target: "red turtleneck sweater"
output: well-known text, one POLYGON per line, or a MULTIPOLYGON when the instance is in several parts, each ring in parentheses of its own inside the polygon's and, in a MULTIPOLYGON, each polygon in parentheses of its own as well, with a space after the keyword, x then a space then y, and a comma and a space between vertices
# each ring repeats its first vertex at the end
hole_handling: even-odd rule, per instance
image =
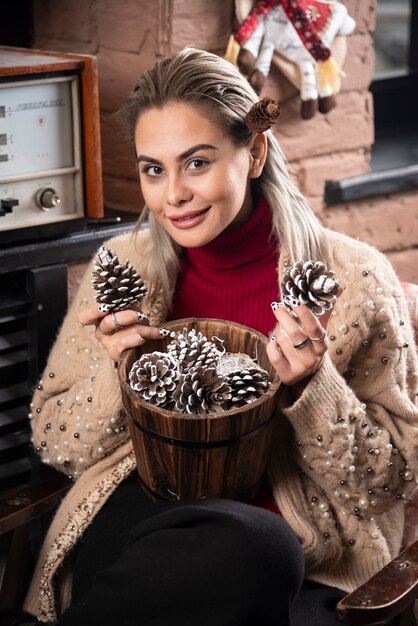
MULTIPOLYGON (((277 270, 278 262, 278 244, 271 232, 271 212, 266 201, 262 198, 248 221, 234 229, 225 231, 207 245, 197 248, 185 249, 172 307, 168 320, 173 320, 188 317, 217 318, 229 320, 246 325, 267 335, 274 327, 276 321, 269 304, 280 299, 277 270)), ((264 485, 251 503, 279 514, 279 512, 266 486, 264 485)))
POLYGON ((223 232, 211 242, 202 247, 186 249, 182 259, 181 270, 175 292, 173 307, 169 316, 170 320, 186 317, 219 318, 243 324, 255 329, 267 335, 275 325, 275 318, 270 307, 270 303, 279 299, 277 268, 278 262, 278 244, 271 232, 271 213, 266 201, 261 198, 256 209, 247 222, 234 229, 223 232))

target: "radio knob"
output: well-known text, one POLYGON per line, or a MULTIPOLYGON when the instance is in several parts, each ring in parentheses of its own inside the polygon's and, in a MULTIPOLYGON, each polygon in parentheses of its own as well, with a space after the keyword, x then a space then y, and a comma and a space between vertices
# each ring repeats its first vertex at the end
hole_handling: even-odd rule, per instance
POLYGON ((4 216, 6 213, 10 213, 13 211, 13 207, 19 205, 19 200, 18 200, 14 198, 5 198, 0 200, 0 216, 4 216))
POLYGON ((51 210, 60 204, 61 200, 58 194, 54 189, 49 187, 50 188, 43 188, 38 191, 35 198, 35 201, 39 208, 45 211, 51 210))

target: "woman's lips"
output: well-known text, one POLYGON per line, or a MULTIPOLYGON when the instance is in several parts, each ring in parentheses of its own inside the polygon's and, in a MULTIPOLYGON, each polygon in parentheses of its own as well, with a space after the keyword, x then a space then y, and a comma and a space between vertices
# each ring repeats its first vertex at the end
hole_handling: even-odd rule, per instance
POLYGON ((207 213, 210 210, 211 206, 199 211, 189 212, 189 213, 176 216, 168 216, 168 218, 175 227, 182 229, 192 228, 199 224, 204 220, 207 213))

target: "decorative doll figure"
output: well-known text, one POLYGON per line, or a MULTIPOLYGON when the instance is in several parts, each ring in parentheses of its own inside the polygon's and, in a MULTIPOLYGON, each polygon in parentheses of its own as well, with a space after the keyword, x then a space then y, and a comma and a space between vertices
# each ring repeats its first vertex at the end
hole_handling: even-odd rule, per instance
POLYGON ((241 46, 237 60, 240 70, 248 79, 257 92, 261 91, 269 71, 274 53, 284 60, 297 66, 299 75, 302 119, 312 118, 318 108, 321 113, 328 113, 336 104, 336 95, 340 88, 340 70, 332 57, 330 47, 336 36, 348 36, 354 31, 355 22, 348 14, 346 7, 340 2, 317 0, 261 0, 254 8, 240 26, 235 34, 235 39, 241 46))

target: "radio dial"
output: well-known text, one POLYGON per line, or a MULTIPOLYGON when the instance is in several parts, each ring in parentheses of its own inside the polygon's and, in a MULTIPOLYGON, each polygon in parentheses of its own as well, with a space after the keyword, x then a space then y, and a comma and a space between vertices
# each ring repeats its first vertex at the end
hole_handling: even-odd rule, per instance
POLYGON ((60 204, 61 200, 55 189, 50 187, 48 188, 43 188, 38 191, 35 199, 36 203, 41 210, 48 211, 54 208, 60 204))

